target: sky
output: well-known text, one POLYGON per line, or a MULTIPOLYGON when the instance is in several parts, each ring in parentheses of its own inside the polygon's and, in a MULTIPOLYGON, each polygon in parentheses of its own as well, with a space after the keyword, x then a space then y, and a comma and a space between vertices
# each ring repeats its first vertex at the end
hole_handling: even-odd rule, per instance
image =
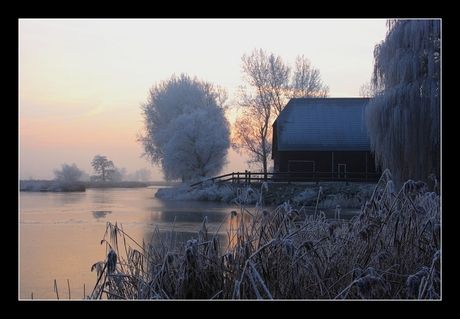
MULTIPOLYGON (((281 57, 283 61, 292 65, 298 55, 303 55, 310 60, 312 66, 320 70, 323 83, 330 87, 329 97, 357 97, 361 86, 370 80, 373 67, 373 52, 375 45, 384 40, 387 29, 385 19, 18 19, 18 113, 19 117, 18 148, 18 174, 20 179, 54 179, 53 169, 61 169, 62 164, 74 164, 89 175, 94 174, 91 162, 95 155, 107 156, 117 168, 125 168, 128 174, 145 167, 152 172, 151 180, 162 181, 162 173, 146 159, 141 157, 143 150, 141 144, 136 141, 136 134, 144 126, 140 106, 147 101, 148 91, 154 85, 182 73, 226 88, 231 100, 238 86, 242 84, 241 57, 257 48, 281 57)), ((229 149, 228 163, 221 174, 252 169, 245 162, 246 158, 229 149)))

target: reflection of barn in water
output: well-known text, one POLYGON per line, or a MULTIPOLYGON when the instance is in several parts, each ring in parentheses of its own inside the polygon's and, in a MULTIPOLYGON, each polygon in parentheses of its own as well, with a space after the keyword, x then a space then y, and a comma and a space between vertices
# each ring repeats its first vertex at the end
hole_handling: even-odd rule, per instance
POLYGON ((342 173, 346 172, 367 173, 377 173, 374 157, 371 153, 370 141, 363 118, 365 108, 370 98, 293 98, 287 104, 273 124, 273 133, 272 156, 275 172, 304 172, 308 173, 325 172, 342 173))

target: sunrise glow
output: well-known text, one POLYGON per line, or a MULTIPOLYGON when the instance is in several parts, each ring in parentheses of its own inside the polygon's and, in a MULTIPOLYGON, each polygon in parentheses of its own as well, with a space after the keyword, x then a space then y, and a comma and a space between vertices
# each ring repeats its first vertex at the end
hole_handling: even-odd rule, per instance
MULTIPOLYGON (((242 85, 240 64, 242 55, 258 47, 281 56, 292 64, 296 55, 304 54, 321 73, 324 81, 330 88, 331 97, 357 96, 359 87, 369 80, 372 71, 373 47, 385 37, 386 28, 385 20, 235 20, 215 19, 205 20, 151 19, 143 20, 103 19, 99 20, 77 19, 22 19, 18 22, 19 60, 19 178, 53 178, 53 169, 64 163, 73 164, 91 174, 91 159, 97 154, 107 155, 119 168, 125 167, 129 173, 145 167, 151 170, 155 180, 162 180, 157 168, 141 157, 142 147, 136 140, 136 134, 142 127, 141 103, 145 103, 149 87, 175 74, 186 73, 228 89, 230 105, 239 84, 242 85)), ((230 150, 228 170, 243 170, 248 167, 243 157, 230 150)))

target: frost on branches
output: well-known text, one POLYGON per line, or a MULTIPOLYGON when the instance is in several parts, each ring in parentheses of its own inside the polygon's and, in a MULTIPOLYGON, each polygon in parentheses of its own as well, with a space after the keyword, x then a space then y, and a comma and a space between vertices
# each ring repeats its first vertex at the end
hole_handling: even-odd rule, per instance
POLYGON ((440 45, 441 35, 440 20, 389 20, 386 40, 374 48, 374 71, 371 84, 380 90, 370 101, 366 111, 366 121, 371 139, 371 145, 375 154, 377 164, 384 168, 390 169, 396 184, 401 185, 403 181, 410 179, 427 181, 430 174, 440 177, 440 70, 441 52, 440 45))
POLYGON ((192 180, 210 176, 219 173, 227 163, 226 157, 230 146, 230 125, 225 116, 225 108, 224 104, 227 97, 225 90, 210 83, 182 74, 178 77, 173 75, 170 79, 161 82, 150 89, 147 103, 141 106, 144 119, 144 127, 142 132, 138 134, 137 139, 143 146, 144 151, 143 156, 148 158, 154 164, 159 166, 166 180, 192 180))

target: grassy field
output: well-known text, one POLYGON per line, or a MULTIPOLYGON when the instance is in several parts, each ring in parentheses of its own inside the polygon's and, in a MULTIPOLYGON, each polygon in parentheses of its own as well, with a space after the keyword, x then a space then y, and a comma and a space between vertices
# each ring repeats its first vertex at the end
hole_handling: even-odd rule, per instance
MULTIPOLYGON (((209 233, 206 218, 197 232, 196 239, 191 239, 178 246, 173 245, 173 240, 178 234, 171 230, 164 238, 148 243, 135 243, 119 224, 107 223, 101 244, 107 245, 108 258, 94 264, 92 268, 97 276, 90 299, 250 299, 326 300, 349 299, 381 299, 385 300, 418 299, 441 299, 441 246, 440 195, 427 189, 427 184, 408 180, 399 191, 395 190, 390 171, 385 171, 370 196, 361 207, 361 213, 350 220, 342 220, 339 215, 330 220, 320 211, 301 220, 299 211, 286 202, 272 211, 262 209, 260 205, 249 204, 252 190, 239 189, 237 200, 239 209, 229 212, 222 225, 230 219, 230 227, 227 231, 228 245, 222 248, 216 233, 209 233)), ((262 184, 260 199, 267 189, 262 184)))

